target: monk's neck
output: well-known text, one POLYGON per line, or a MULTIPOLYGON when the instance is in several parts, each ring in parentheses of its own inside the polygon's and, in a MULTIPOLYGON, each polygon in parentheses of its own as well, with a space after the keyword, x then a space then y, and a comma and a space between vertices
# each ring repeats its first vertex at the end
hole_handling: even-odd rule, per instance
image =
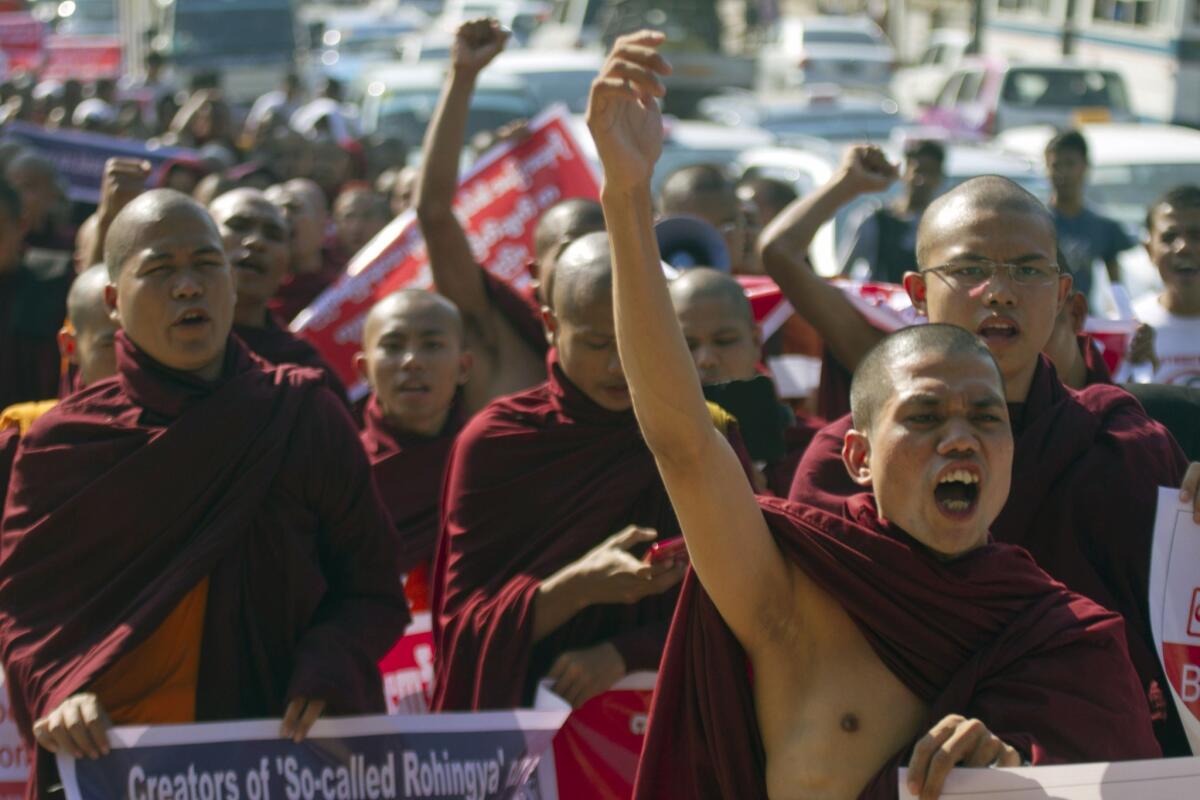
POLYGON ((290 271, 294 274, 311 274, 319 272, 323 269, 324 263, 321 249, 314 252, 305 253, 297 257, 290 266, 290 271))
POLYGON ((234 314, 234 323, 239 326, 259 329, 268 327, 268 311, 266 303, 256 303, 249 304, 238 303, 235 307, 234 314))
POLYGON ((439 413, 422 419, 405 418, 388 412, 384 408, 384 418, 387 425, 395 434, 400 435, 420 436, 430 438, 437 436, 444 428, 450 413, 450 407, 439 413))
POLYGON ((1020 404, 1025 402, 1032 386, 1034 376, 1037 368, 1038 363, 1035 359, 1031 364, 1011 373, 1004 373, 1006 392, 1006 402, 1010 404, 1020 404))
POLYGON ((1165 310, 1174 315, 1187 317, 1194 316, 1200 316, 1200 288, 1194 288, 1190 291, 1181 291, 1169 289, 1162 294, 1159 299, 1160 304, 1165 310))

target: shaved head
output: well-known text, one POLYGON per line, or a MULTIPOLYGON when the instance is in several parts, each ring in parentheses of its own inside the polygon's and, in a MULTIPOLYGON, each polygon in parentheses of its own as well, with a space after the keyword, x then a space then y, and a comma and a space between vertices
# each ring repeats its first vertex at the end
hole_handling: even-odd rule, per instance
POLYGON ((566 319, 577 319, 589 309, 601 304, 611 305, 612 279, 612 256, 608 235, 603 232, 595 232, 583 236, 568 245, 557 261, 548 293, 558 317, 566 319))
POLYGON ((540 263, 551 257, 554 250, 586 234, 606 230, 602 207, 595 201, 583 198, 573 198, 561 201, 547 209, 540 217, 534 231, 534 258, 540 263))
POLYGON ((736 186, 720 166, 713 164, 701 164, 680 168, 667 177, 660 191, 660 204, 663 215, 696 214, 696 204, 708 201, 709 197, 718 197, 730 202, 736 202, 736 186))
POLYGON ((895 389, 896 373, 911 356, 932 354, 942 357, 960 355, 972 355, 984 360, 996 371, 998 389, 1003 397, 1003 378, 998 365, 985 344, 971 332, 954 325, 930 323, 908 327, 887 336, 869 350, 855 370, 851 386, 851 409, 854 429, 868 434, 878 411, 895 389))
POLYGON ((1055 238, 1056 230, 1053 216, 1043 203, 1029 192, 1011 180, 1000 176, 989 175, 970 179, 934 200, 925 211, 918 226, 916 252, 918 264, 923 270, 940 265, 927 263, 930 251, 947 235, 965 226, 971 220, 984 214, 1025 217, 1031 224, 1044 227, 1055 238))
POLYGON ((111 283, 116 283, 123 267, 136 250, 139 234, 146 226, 173 220, 198 221, 210 230, 219 242, 220 235, 212 218, 199 203, 186 195, 171 189, 155 189, 143 193, 126 205, 115 217, 106 236, 104 250, 104 260, 111 283))
POLYGON ((311 213, 324 217, 328 215, 329 211, 327 200, 323 192, 318 184, 308 178, 294 178, 282 184, 285 191, 303 200, 308 206, 311 213))
POLYGON ((108 310, 105 303, 105 288, 109 283, 109 274, 105 264, 96 264, 81 272, 73 281, 67 297, 67 319, 77 331, 89 329, 98 323, 108 322, 109 317, 108 310))
POLYGON ((751 306, 740 283, 734 278, 727 274, 711 268, 697 268, 684 271, 668 285, 673 303, 677 311, 698 301, 709 299, 716 300, 725 305, 736 318, 752 326, 754 322, 751 306))
POLYGON ((365 318, 363 330, 363 349, 370 349, 386 323, 391 320, 417 315, 426 315, 431 319, 436 319, 457 337, 460 346, 465 346, 465 329, 461 313, 455 304, 445 297, 437 293, 419 289, 405 289, 390 294, 378 301, 369 311, 365 318))

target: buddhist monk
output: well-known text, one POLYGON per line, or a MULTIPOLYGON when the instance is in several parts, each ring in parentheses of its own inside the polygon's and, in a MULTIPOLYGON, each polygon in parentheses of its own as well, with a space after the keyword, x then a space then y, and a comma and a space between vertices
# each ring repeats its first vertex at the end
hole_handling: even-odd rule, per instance
POLYGON ((283 211, 291 229, 292 245, 288 273, 270 303, 271 310, 281 320, 290 323, 298 313, 306 308, 342 274, 346 265, 345 259, 337 253, 335 244, 326 238, 329 221, 328 205, 323 192, 315 182, 305 178, 297 178, 268 188, 266 192, 268 199, 283 211))
POLYGON ((683 566, 670 560, 647 564, 637 557, 656 533, 664 540, 678 534, 670 504, 634 421, 613 331, 609 250, 606 235, 594 232, 575 241, 561 254, 555 267, 550 325, 553 338, 549 380, 530 390, 494 401, 465 426, 450 456, 434 576, 435 710, 509 708, 530 703, 538 680, 548 676, 556 691, 576 707, 632 671, 657 667, 683 566))
POLYGON ((374 192, 369 184, 351 184, 341 192, 334 204, 333 215, 338 246, 348 262, 392 219, 386 199, 374 192))
MULTIPOLYGON (((917 235, 917 271, 906 274, 904 285, 915 307, 931 321, 958 325, 983 338, 1002 370, 1016 445, 1012 492, 991 529, 997 541, 1027 547, 1042 568, 1073 590, 1125 616, 1129 650, 1142 681, 1160 743, 1168 756, 1190 753, 1153 646, 1148 611, 1149 557, 1158 486, 1181 487, 1181 499, 1200 504, 1200 466, 1189 467, 1177 443, 1130 395, 1113 385, 1097 384, 1075 393, 1062 384, 1051 362, 1042 355, 1071 289, 1071 277, 1058 265, 1054 219, 1038 200, 1007 179, 989 176, 969 180, 935 200, 924 213, 917 235)), ((840 290, 821 281, 801 259, 814 230, 845 201, 870 186, 887 185, 894 170, 874 148, 858 147, 849 152, 838 174, 828 184, 789 208, 763 232, 764 264, 791 303, 816 326, 842 364, 856 365, 865 349, 882 336, 855 312, 840 290)), ((845 435, 854 425, 848 414, 817 433, 797 468, 790 496, 831 510, 859 491, 842 465, 845 435)))
POLYGON ((282 716, 281 735, 301 739, 321 713, 350 714, 384 710, 376 662, 409 620, 396 569, 395 535, 372 483, 367 461, 346 410, 311 369, 269 366, 231 335, 235 302, 234 276, 216 227, 202 206, 173 190, 153 190, 132 201, 115 219, 106 241, 107 301, 122 329, 116 336, 117 375, 69 397, 36 422, 20 444, 0 533, 0 655, 9 683, 14 719, 35 760, 27 795, 44 797, 54 781, 53 753, 94 758, 108 751, 108 724, 153 724, 282 716), (87 520, 88 536, 79 536, 80 519, 87 520))
POLYGON ((440 516, 439 511, 443 478, 450 449, 465 421, 460 394, 470 375, 472 356, 466 348, 462 318, 453 304, 438 294, 421 290, 403 290, 384 297, 368 313, 364 322, 362 350, 356 357, 357 368, 372 390, 364 414, 365 425, 361 437, 370 461, 375 482, 395 524, 401 550, 399 572, 406 575, 406 591, 413 611, 429 610, 428 586, 440 516))
MULTIPOLYGON (((762 343, 761 332, 754 320, 750 304, 741 285, 729 275, 711 268, 697 268, 684 271, 669 284, 672 304, 703 384, 707 387, 748 381, 761 376, 762 343)), ((777 402, 768 407, 756 407, 745 412, 761 418, 757 420, 738 419, 743 428, 773 414, 777 421, 771 428, 778 433, 777 451, 770 454, 770 458, 760 458, 753 452, 762 480, 757 486, 779 496, 787 496, 797 463, 819 426, 795 418, 790 409, 777 402)), ((721 396, 715 396, 714 401, 721 405, 721 396)), ((733 409, 725 409, 739 417, 733 409)))
MULTIPOLYGON (((494 398, 531 387, 545 380, 546 335, 541 325, 543 303, 532 293, 518 292, 477 265, 467 239, 452 209, 458 181, 458 165, 464 142, 469 105, 479 73, 504 48, 508 36, 495 20, 475 20, 459 27, 452 50, 451 66, 439 103, 427 131, 424 147, 424 164, 418 181, 416 211, 426 245, 435 287, 461 310, 466 325, 468 346, 476 356, 473 377, 463 392, 466 412, 475 413, 494 398)), ((594 203, 579 201, 559 209, 547 209, 535 233, 535 258, 541 266, 534 269, 543 283, 548 282, 549 258, 579 235, 602 228, 603 221, 594 203)))
POLYGON ((24 258, 24 226, 20 195, 7 183, 0 179, 0 409, 19 402, 35 401, 55 396, 59 380, 59 361, 57 334, 65 315, 66 299, 74 274, 68 260, 35 263, 24 258))
POLYGON ((908 328, 867 354, 854 381, 855 430, 846 439, 846 467, 869 494, 859 495, 838 514, 751 494, 732 451, 712 429, 683 335, 674 321, 653 233, 650 182, 663 137, 658 98, 668 67, 656 51, 663 34, 645 31, 619 39, 592 89, 587 117, 604 170, 602 198, 613 248, 616 333, 637 419, 677 511, 694 570, 686 585, 662 667, 637 782, 639 797, 894 797, 898 763, 910 765, 910 787, 924 798, 935 798, 950 767, 1156 756, 1158 750, 1117 616, 1054 583, 1018 548, 988 544, 988 525, 1004 503, 1013 450, 1001 372, 986 348, 970 333, 948 325, 908 328))
POLYGON ((214 200, 209 209, 221 233, 225 250, 233 268, 237 286, 237 303, 235 309, 234 331, 253 352, 272 363, 306 366, 321 371, 338 397, 346 397, 345 388, 332 369, 311 345, 288 331, 269 309, 269 303, 285 276, 289 261, 289 231, 282 213, 259 190, 244 188, 228 192, 214 200))
POLYGON ((1072 289, 1056 318, 1051 336, 1043 350, 1055 368, 1064 385, 1077 390, 1093 384, 1113 383, 1111 374, 1097 346, 1083 331, 1088 315, 1087 299, 1084 294, 1072 289))
POLYGON ((756 255, 753 228, 748 223, 743 204, 738 196, 736 185, 722 166, 714 164, 695 164, 678 169, 666 178, 660 191, 659 208, 664 216, 686 215, 699 218, 709 223, 719 230, 729 251, 731 262, 731 271, 735 274, 750 274, 761 273, 756 255))

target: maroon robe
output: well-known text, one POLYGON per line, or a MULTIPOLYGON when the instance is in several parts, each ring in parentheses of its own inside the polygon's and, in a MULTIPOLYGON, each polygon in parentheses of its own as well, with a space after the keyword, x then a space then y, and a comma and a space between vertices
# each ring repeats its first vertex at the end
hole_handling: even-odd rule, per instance
MULTIPOLYGON (((395 569, 396 539, 370 478, 369 466, 345 409, 310 370, 266 365, 230 336, 221 377, 212 383, 162 367, 117 333, 118 376, 88 386, 39 419, 20 442, 0 534, 0 654, 8 678, 14 717, 25 740, 32 748, 31 726, 145 640, 201 579, 209 577, 196 700, 197 721, 280 716, 293 697, 322 697, 330 715, 383 711, 384 701, 376 663, 410 620, 395 569)), ((53 775, 50 755, 38 749, 30 786, 53 775)))
POLYGON ((291 273, 286 277, 269 304, 270 311, 280 319, 289 324, 302 311, 310 305, 343 274, 347 263, 345 259, 328 246, 322 249, 322 267, 317 271, 306 273, 291 273))
POLYGON ((269 363, 277 365, 291 364, 309 368, 321 373, 328 387, 345 403, 349 403, 346 388, 334 371, 313 346, 284 328, 275 317, 269 314, 265 328, 235 325, 233 330, 250 350, 269 363))
MULTIPOLYGON (((939 561, 904 532, 879 520, 871 495, 857 495, 835 514, 783 500, 759 499, 767 522, 783 554, 848 612, 882 663, 931 709, 931 724, 953 713, 979 719, 1033 764, 1156 758, 1159 753, 1136 673, 1128 660, 1121 617, 1065 589, 1038 568, 1026 552, 1017 547, 989 544, 950 562, 939 561)), ((637 781, 636 798, 766 798, 766 767, 745 653, 694 575, 688 574, 660 671, 637 781)), ((897 767, 908 760, 911 743, 883 767, 860 796, 880 800, 897 797, 897 767)))
POLYGON ((1077 341, 1084 358, 1086 371, 1085 386, 1090 386, 1094 384, 1113 384, 1111 373, 1095 341, 1086 335, 1078 335, 1077 341))
MULTIPOLYGON (((1179 486, 1188 463, 1178 445, 1162 426, 1149 418, 1134 397, 1116 386, 1097 384, 1075 393, 1060 382, 1049 360, 1042 356, 1025 403, 1010 407, 1015 443, 1012 484, 1009 499, 991 530, 997 541, 1026 547, 1041 567, 1070 589, 1126 616, 1129 652, 1143 683, 1163 751, 1170 757, 1190 753, 1153 644, 1149 620, 1148 591, 1150 548, 1159 486, 1179 486)), ((851 481, 841 459, 842 440, 852 421, 848 415, 831 423, 818 434, 799 465, 789 497, 834 512, 847 497, 863 490, 851 481)))
POLYGON ((632 411, 614 412, 601 408, 569 382, 551 354, 548 383, 492 402, 467 424, 452 449, 443 499, 442 528, 434 569, 433 623, 435 645, 435 710, 503 709, 530 704, 537 683, 560 653, 611 641, 622 654, 628 671, 657 667, 677 594, 675 589, 637 603, 590 606, 537 644, 532 641, 534 600, 541 581, 631 523, 657 529, 662 541, 679 535, 678 526, 651 454, 642 438, 632 411))
POLYGON ((66 299, 73 276, 68 272, 48 274, 22 266, 11 273, 0 274, 0 409, 21 402, 44 400, 57 396, 60 380, 60 357, 56 338, 66 316, 66 299))
POLYGON ((457 399, 441 432, 433 437, 396 433, 386 422, 373 393, 366 406, 361 440, 366 450, 375 484, 397 530, 400 552, 398 573, 410 574, 417 570, 425 576, 432 565, 440 520, 440 503, 444 475, 451 447, 464 423, 460 404, 457 399))

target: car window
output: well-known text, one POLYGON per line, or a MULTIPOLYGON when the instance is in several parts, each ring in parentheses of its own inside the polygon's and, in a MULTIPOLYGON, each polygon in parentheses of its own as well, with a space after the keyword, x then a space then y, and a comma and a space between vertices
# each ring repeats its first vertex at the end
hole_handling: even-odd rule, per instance
POLYGON ((945 52, 945 45, 935 45, 928 48, 927 49, 919 62, 924 65, 933 65, 943 63, 945 52))
POLYGON ((1123 111, 1128 109, 1123 81, 1114 73, 1097 70, 1038 70, 1030 68, 1018 68, 1010 71, 1005 79, 1001 93, 1004 102, 1016 106, 1030 108, 1059 107, 1102 107, 1123 111))
POLYGON ((960 72, 956 72, 950 76, 939 93, 935 105, 939 107, 952 107, 956 97, 964 79, 964 73, 960 72))
POLYGON ((803 32, 803 41, 805 45, 820 44, 841 44, 874 45, 881 43, 879 39, 866 32, 854 31, 816 30, 808 29, 803 32))
POLYGON ((984 72, 978 71, 964 72, 962 81, 957 92, 955 101, 956 105, 960 105, 973 102, 977 99, 984 79, 984 72))

